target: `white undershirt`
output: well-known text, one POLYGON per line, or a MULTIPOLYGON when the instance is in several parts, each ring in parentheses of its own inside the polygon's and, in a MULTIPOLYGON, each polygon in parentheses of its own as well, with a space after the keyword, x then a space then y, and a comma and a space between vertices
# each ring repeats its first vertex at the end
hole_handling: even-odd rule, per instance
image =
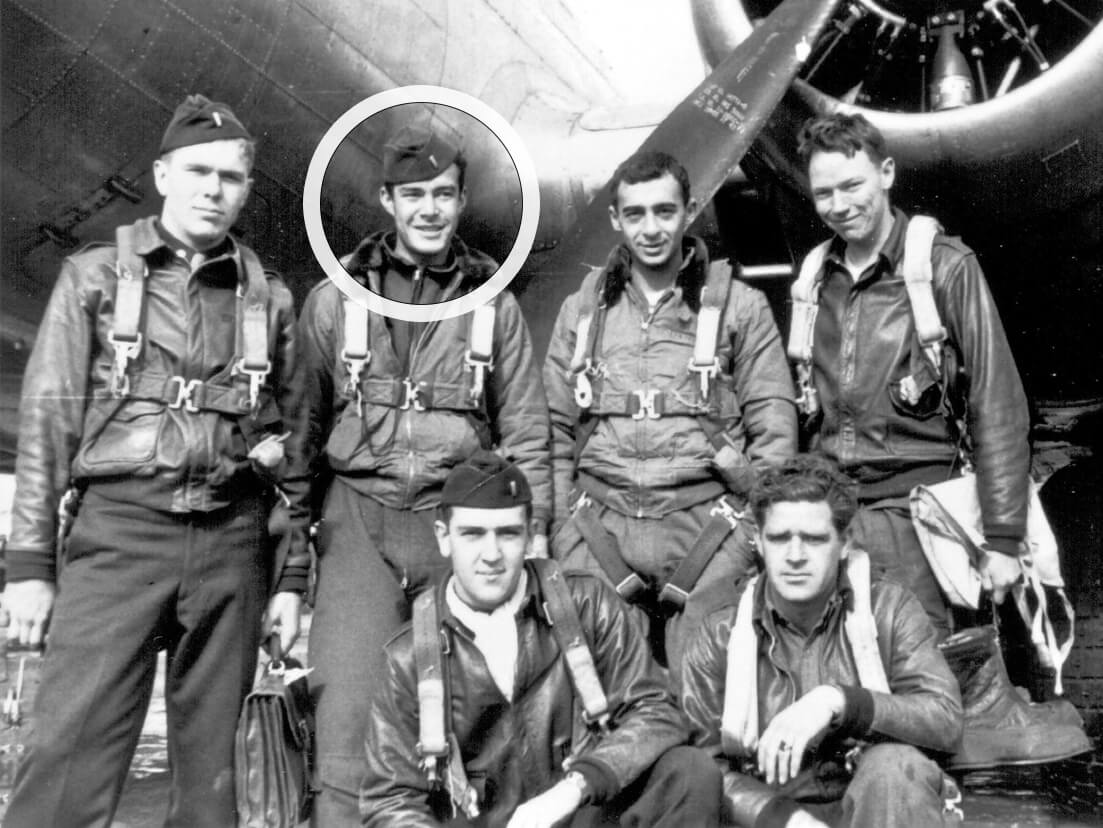
POLYGON ((490 612, 479 611, 466 604, 455 591, 455 578, 450 578, 446 591, 446 602, 453 615, 474 633, 474 643, 483 655, 492 678, 506 699, 512 701, 518 650, 518 640, 516 616, 526 592, 527 574, 523 569, 513 596, 490 612))

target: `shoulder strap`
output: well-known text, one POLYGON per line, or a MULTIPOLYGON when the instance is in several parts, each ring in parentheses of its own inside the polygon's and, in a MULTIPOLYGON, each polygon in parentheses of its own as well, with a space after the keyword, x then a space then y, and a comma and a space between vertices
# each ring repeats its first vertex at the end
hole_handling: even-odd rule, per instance
POLYGON ((721 720, 721 740, 724 753, 729 756, 750 756, 756 750, 759 734, 758 712, 757 639, 753 626, 753 598, 759 578, 757 574, 748 583, 739 601, 735 623, 731 631, 727 647, 723 710, 721 720))
POLYGON ((695 336, 694 351, 689 367, 690 371, 698 374, 702 401, 708 401, 710 380, 716 377, 719 371, 719 362, 717 354, 721 318, 730 293, 732 277, 732 267, 728 261, 712 262, 709 267, 706 281, 702 289, 695 336))
POLYGON ((818 412, 818 402, 812 374, 813 341, 819 293, 823 278, 823 266, 830 243, 829 239, 816 246, 803 260, 798 278, 791 286, 792 311, 787 349, 788 357, 795 363, 799 393, 797 404, 800 411, 809 416, 818 412))
POLYGON ((238 244, 246 278, 246 285, 243 298, 240 287, 238 293, 242 306, 238 331, 241 340, 236 351, 239 358, 233 372, 246 376, 249 382, 248 401, 250 411, 255 415, 258 409, 260 390, 266 381, 271 370, 268 346, 268 319, 269 289, 267 277, 259 260, 254 251, 245 245, 238 244))
POLYGON ((583 709, 586 723, 604 729, 608 728, 608 702, 595 666, 591 652, 583 633, 576 606, 558 566, 551 560, 534 560, 533 565, 539 577, 546 615, 565 660, 572 683, 583 709))
POLYGON ((431 789, 438 789, 443 785, 449 792, 454 819, 459 811, 472 820, 479 816, 477 791, 470 785, 462 759, 461 751, 449 724, 450 699, 443 659, 442 634, 436 590, 432 587, 422 592, 414 601, 412 617, 414 644, 414 655, 417 683, 419 733, 416 749, 431 789))
POLYGON ((366 307, 346 296, 343 300, 344 319, 343 332, 343 341, 340 357, 348 373, 348 380, 343 392, 350 397, 355 396, 357 417, 363 417, 363 399, 361 387, 362 372, 370 363, 372 355, 369 349, 370 315, 366 307))
POLYGON ((871 573, 869 555, 863 550, 851 546, 847 560, 847 575, 852 589, 853 605, 846 614, 844 622, 845 631, 855 662, 860 684, 863 688, 887 693, 891 692, 887 677, 877 644, 876 627, 872 611, 871 592, 871 573))
POLYGON ((581 409, 587 409, 592 405, 593 397, 592 387, 589 378, 594 370, 593 351, 596 339, 600 337, 600 330, 594 335, 595 322, 599 323, 605 309, 601 299, 601 293, 604 282, 602 268, 594 266, 585 278, 579 292, 580 296, 579 315, 576 330, 576 342, 570 366, 570 372, 575 381, 575 400, 581 409))
POLYGON ((472 371, 472 380, 469 392, 472 402, 477 403, 481 400, 484 392, 486 373, 493 370, 493 341, 496 318, 496 300, 492 300, 474 309, 470 314, 468 342, 468 348, 464 357, 464 365, 472 371))
POLYGON ((111 380, 111 392, 113 397, 127 397, 130 392, 130 384, 127 372, 129 362, 140 354, 142 343, 142 336, 139 329, 144 295, 145 279, 149 272, 144 259, 136 253, 134 239, 134 225, 124 225, 116 228, 116 240, 117 246, 115 310, 112 327, 107 337, 114 350, 114 359, 111 380))
POLYGON ((933 289, 933 271, 931 261, 934 236, 942 230, 937 221, 930 216, 916 215, 910 219, 906 232, 902 270, 918 338, 921 346, 937 373, 941 376, 942 360, 942 344, 947 337, 934 300, 933 289))

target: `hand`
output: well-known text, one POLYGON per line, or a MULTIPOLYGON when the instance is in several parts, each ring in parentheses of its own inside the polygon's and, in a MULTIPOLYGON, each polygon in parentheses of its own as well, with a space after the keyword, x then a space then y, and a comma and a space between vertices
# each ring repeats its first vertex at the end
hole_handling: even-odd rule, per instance
POLYGON ((281 657, 287 655, 297 639, 300 631, 300 621, 302 602, 302 596, 296 592, 278 592, 270 600, 262 623, 262 641, 267 641, 271 634, 279 631, 281 657))
POLYGON ((545 559, 549 558, 548 538, 546 534, 541 533, 533 535, 531 546, 526 557, 545 559))
POLYGON ((10 615, 8 639, 17 639, 23 647, 38 648, 42 646, 56 596, 56 585, 48 581, 36 579, 8 583, 2 597, 3 605, 10 615))
POLYGON ((1018 581, 1022 574, 1022 566, 1016 557, 1008 555, 995 551, 987 551, 981 560, 980 569, 983 587, 991 591, 994 603, 1001 604, 1010 590, 1018 581))
POLYGON ((842 713, 845 705, 845 698, 840 690, 828 685, 819 685, 774 717, 769 723, 759 740, 757 752, 758 767, 768 784, 784 784, 799 773, 805 751, 809 744, 827 730, 834 716, 842 713))
POLYGON ((561 781, 549 790, 521 804, 514 812, 506 828, 550 828, 576 811, 581 804, 581 793, 577 786, 568 781, 561 781))
POLYGON ((831 828, 828 824, 823 822, 804 809, 797 809, 786 822, 785 828, 831 828))

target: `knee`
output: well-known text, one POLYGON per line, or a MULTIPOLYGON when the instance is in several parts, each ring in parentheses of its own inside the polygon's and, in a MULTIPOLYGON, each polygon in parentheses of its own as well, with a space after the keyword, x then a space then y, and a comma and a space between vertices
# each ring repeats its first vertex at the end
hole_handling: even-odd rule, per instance
POLYGON ((688 746, 681 746, 667 750, 654 766, 651 775, 653 780, 663 780, 666 785, 681 790, 684 798, 694 801, 719 801, 722 794, 723 780, 719 766, 702 750, 688 746))
POLYGON ((893 743, 873 745, 863 753, 850 788, 852 792, 863 792, 868 795, 899 797, 903 791, 912 790, 920 794, 928 792, 936 795, 941 789, 942 772, 938 765, 913 746, 893 743))

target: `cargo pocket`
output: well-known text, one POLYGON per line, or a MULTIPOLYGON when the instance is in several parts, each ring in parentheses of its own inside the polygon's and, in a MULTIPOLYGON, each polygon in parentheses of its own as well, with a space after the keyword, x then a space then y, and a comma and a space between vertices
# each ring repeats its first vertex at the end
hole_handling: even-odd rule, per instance
POLYGON ((159 435, 164 419, 164 405, 160 402, 145 400, 135 400, 126 403, 98 428, 98 433, 80 449, 77 465, 95 476, 106 476, 114 474, 132 473, 139 467, 150 463, 156 454, 159 435))
POLYGON ((921 419, 927 419, 941 412, 942 388, 932 367, 924 361, 917 364, 913 361, 911 373, 894 380, 889 385, 889 395, 894 408, 900 415, 921 419))

